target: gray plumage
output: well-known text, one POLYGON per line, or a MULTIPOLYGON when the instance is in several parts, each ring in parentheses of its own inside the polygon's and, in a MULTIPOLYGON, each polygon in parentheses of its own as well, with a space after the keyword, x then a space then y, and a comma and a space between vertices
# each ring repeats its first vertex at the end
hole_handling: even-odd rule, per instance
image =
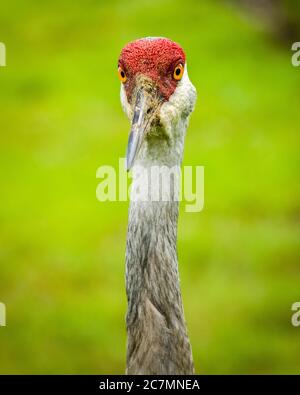
POLYGON ((187 334, 183 311, 180 289, 176 247, 178 207, 177 202, 157 202, 145 203, 132 203, 130 208, 126 256, 126 276, 128 304, 127 323, 128 338, 127 353, 127 374, 190 374, 194 373, 190 343, 187 334))

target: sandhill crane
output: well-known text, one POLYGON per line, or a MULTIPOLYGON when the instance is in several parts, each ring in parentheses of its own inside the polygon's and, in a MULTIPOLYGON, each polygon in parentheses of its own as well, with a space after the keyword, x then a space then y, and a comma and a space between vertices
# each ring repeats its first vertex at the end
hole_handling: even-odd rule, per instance
MULTIPOLYGON (((127 343, 127 374, 194 374, 194 369, 191 348, 187 332, 182 304, 179 280, 177 253, 177 237, 178 203, 176 186, 170 194, 168 201, 154 201, 138 197, 130 202, 126 252, 126 287, 128 306, 126 321, 128 338, 127 343)), ((181 165, 185 136, 189 115, 193 110, 196 99, 196 91, 188 76, 184 50, 177 44, 166 38, 149 38, 138 39, 128 44, 122 49, 118 63, 118 74, 121 81, 121 104, 132 124, 127 149, 127 170, 132 169, 132 189, 138 182, 141 189, 147 189, 146 196, 149 192, 149 184, 134 171, 140 166, 148 172, 153 166, 176 167, 181 165)))

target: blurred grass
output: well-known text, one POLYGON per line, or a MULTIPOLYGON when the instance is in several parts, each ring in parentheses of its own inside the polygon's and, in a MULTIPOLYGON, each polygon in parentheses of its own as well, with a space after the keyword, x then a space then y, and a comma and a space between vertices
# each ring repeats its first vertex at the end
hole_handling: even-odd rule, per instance
POLYGON ((7 305, 7 328, 0 328, 0 373, 123 373, 125 368, 125 323, 124 256, 127 219, 127 203, 99 203, 95 197, 97 168, 103 164, 117 165, 119 157, 124 157, 129 125, 119 105, 119 83, 116 77, 116 64, 120 49, 127 41, 146 36, 165 36, 181 43, 187 52, 190 76, 198 91, 198 104, 191 120, 186 142, 184 164, 205 165, 205 210, 200 213, 185 213, 182 206, 179 227, 179 255, 183 297, 197 371, 201 373, 300 373, 300 329, 290 326, 291 304, 300 299, 299 156, 299 96, 300 68, 292 68, 290 45, 281 46, 274 41, 261 22, 233 6, 219 1, 115 1, 108 2, 92 0, 73 2, 66 0, 46 2, 12 0, 1 5, 0 22, 0 40, 7 46, 7 68, 0 68, 0 119, 1 124, 0 157, 1 195, 0 220, 0 300, 7 305))

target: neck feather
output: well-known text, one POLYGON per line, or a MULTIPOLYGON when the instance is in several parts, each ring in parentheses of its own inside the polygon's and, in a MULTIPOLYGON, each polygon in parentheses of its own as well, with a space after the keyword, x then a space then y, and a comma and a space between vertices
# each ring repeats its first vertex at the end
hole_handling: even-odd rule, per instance
MULTIPOLYGON (((126 255, 126 287, 128 302, 127 325, 128 336, 127 359, 127 373, 132 374, 193 374, 193 365, 191 351, 184 318, 179 281, 177 254, 177 225, 178 217, 177 184, 172 177, 168 187, 170 192, 167 201, 151 201, 150 197, 152 192, 157 189, 157 185, 149 180, 151 169, 156 166, 174 167, 175 177, 178 177, 178 171, 182 158, 186 122, 180 122, 172 132, 173 139, 152 136, 145 141, 140 152, 133 170, 133 190, 137 187, 145 191, 139 191, 138 197, 130 203, 126 255), (136 171, 141 165, 144 172, 136 171), (142 177, 149 177, 147 181, 142 177)), ((162 183, 167 180, 163 176, 162 183)))

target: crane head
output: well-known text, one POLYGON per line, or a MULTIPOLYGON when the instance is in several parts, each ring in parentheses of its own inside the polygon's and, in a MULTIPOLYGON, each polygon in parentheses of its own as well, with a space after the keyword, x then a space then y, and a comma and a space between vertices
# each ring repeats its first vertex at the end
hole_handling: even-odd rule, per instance
POLYGON ((131 42, 122 49, 118 63, 118 75, 121 82, 121 100, 123 108, 131 122, 131 130, 127 150, 127 170, 131 168, 146 137, 154 129, 153 125, 158 124, 168 137, 172 138, 169 133, 173 124, 180 119, 187 118, 194 108, 196 97, 196 90, 188 78, 185 53, 177 43, 165 38, 156 38, 148 37, 131 42))

